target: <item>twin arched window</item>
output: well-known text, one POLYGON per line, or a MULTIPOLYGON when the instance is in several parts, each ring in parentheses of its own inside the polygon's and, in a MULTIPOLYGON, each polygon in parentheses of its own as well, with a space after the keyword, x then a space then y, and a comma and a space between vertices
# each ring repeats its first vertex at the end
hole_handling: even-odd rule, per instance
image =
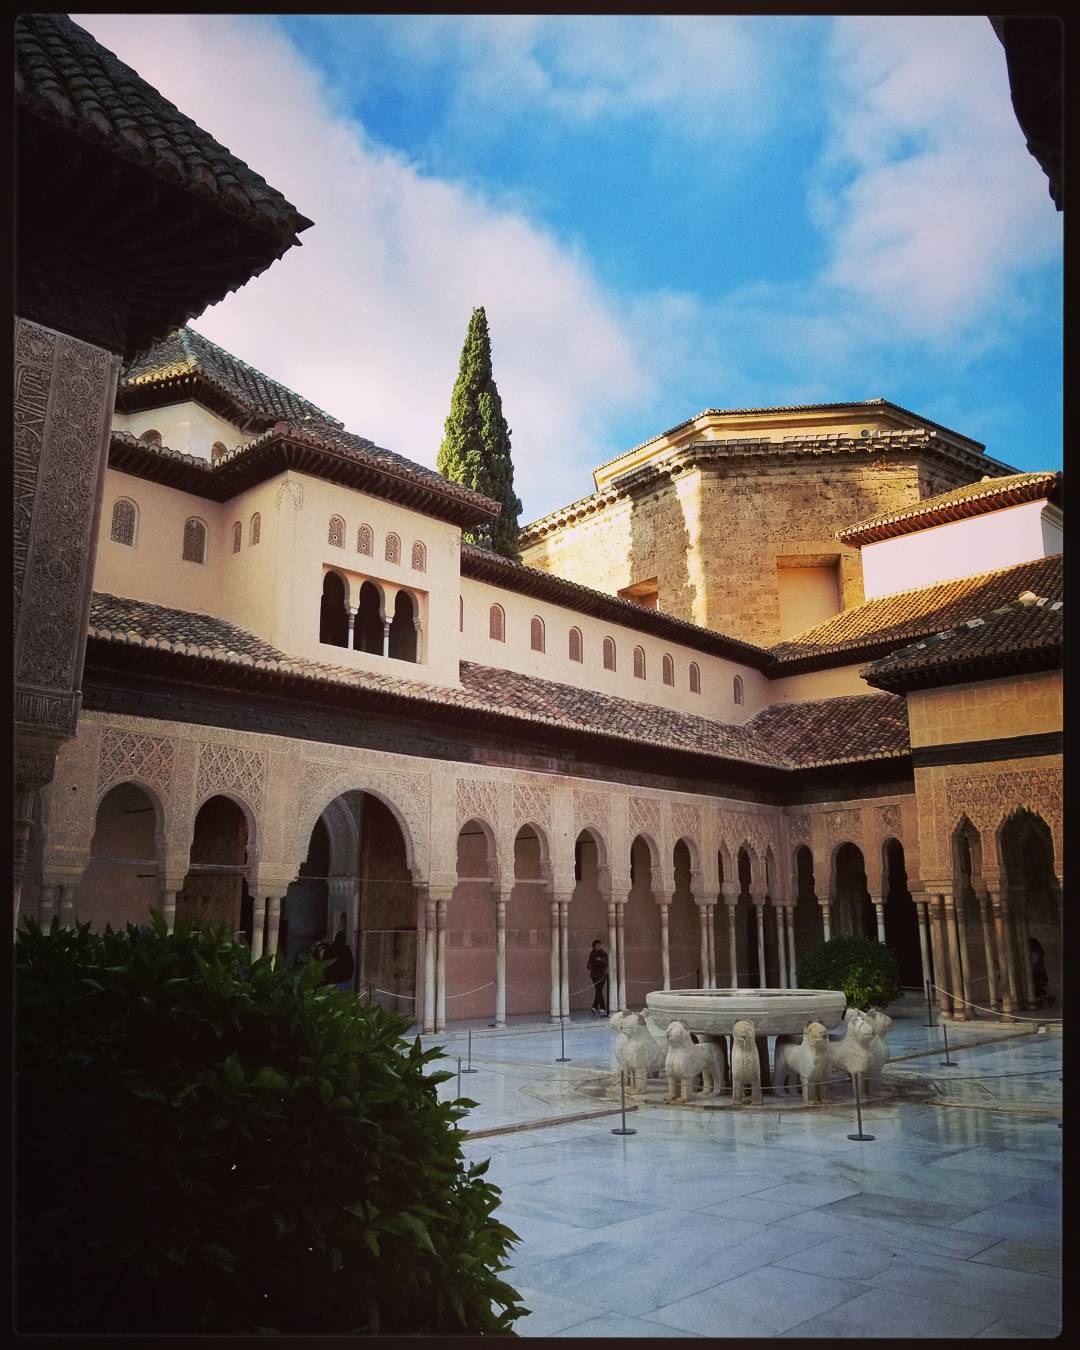
POLYGON ((581 663, 583 660, 583 644, 581 631, 576 627, 572 627, 569 631, 568 652, 570 661, 581 663))
POLYGON ((691 693, 700 694, 700 671, 697 662, 691 662, 689 668, 689 687, 691 693))
POLYGON ((422 542, 418 541, 413 543, 411 554, 411 563, 412 569, 422 573, 426 571, 426 550, 425 546, 422 542))
POLYGON ((251 546, 259 544, 261 533, 261 514, 257 512, 251 516, 250 527, 249 542, 251 546))
POLYGON ((242 525, 239 520, 234 523, 232 534, 232 552, 235 554, 241 552, 242 538, 242 525))
POLYGON ((616 648, 614 640, 609 636, 604 638, 603 643, 603 669, 612 671, 616 671, 616 648))
POLYGON ((489 611, 489 639, 501 642, 505 642, 505 617, 503 607, 498 604, 493 604, 489 611))
POLYGON ((358 554, 369 556, 373 556, 373 531, 370 525, 365 523, 359 526, 357 534, 357 539, 356 550, 358 554))
POLYGON ((384 554, 385 560, 390 563, 399 565, 401 557, 401 550, 400 537, 395 533, 391 532, 386 535, 384 554))
POLYGON ((199 518, 190 518, 185 522, 183 536, 182 559, 201 564, 205 562, 206 540, 206 526, 199 518))
POLYGON ((535 616, 531 619, 530 630, 530 642, 531 650, 544 653, 546 649, 545 642, 545 626, 543 621, 539 616, 535 616))
POLYGON ((673 659, 670 654, 664 653, 662 661, 662 680, 665 685, 673 687, 675 683, 674 664, 673 659))
POLYGON ((329 521, 328 532, 328 544, 335 547, 344 548, 345 538, 345 522, 339 515, 332 515, 329 521))
POLYGON ((138 511, 136 504, 131 500, 126 498, 118 498, 114 504, 112 512, 110 535, 111 541, 133 547, 135 543, 138 511))
POLYGON ((633 660, 634 674, 635 678, 646 679, 646 661, 644 649, 639 646, 634 648, 633 660))
POLYGON ((739 705, 743 704, 744 699, 743 690, 743 683, 740 675, 735 675, 733 679, 733 698, 735 704, 739 705))

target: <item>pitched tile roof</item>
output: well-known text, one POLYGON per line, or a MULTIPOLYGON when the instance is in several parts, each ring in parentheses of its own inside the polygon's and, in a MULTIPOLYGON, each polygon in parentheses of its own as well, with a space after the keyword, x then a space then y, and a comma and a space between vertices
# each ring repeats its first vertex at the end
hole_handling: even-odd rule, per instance
POLYGON ((874 686, 894 690, 938 685, 979 676, 991 678, 1014 669, 1053 669, 1061 663, 1063 616, 1063 602, 1029 594, 1022 599, 939 632, 915 644, 905 646, 868 666, 861 674, 874 686))
POLYGON ((758 668, 764 667, 771 659, 770 653, 760 646, 645 607, 623 598, 585 586, 541 569, 510 560, 492 551, 469 544, 461 544, 461 575, 486 582, 505 589, 546 600, 569 609, 657 636, 682 645, 758 668))
POLYGON ((466 661, 460 662, 462 689, 446 689, 417 680, 287 656, 259 638, 221 619, 96 592, 92 601, 89 636, 101 641, 203 659, 432 706, 441 706, 563 728, 569 731, 702 754, 758 767, 789 769, 900 756, 908 753, 903 699, 891 694, 825 700, 810 704, 786 704, 765 710, 745 725, 738 726, 466 661))
POLYGON ((775 677, 800 671, 847 664, 880 655, 966 619, 978 617, 1017 598, 1027 590, 1052 598, 1060 598, 1063 589, 1062 558, 1060 554, 1010 567, 877 598, 847 610, 772 647, 773 663, 766 672, 775 677))
POLYGON ((240 409, 270 425, 281 420, 301 424, 310 421, 342 428, 343 423, 290 389, 240 360, 189 326, 174 331, 130 362, 122 372, 118 386, 117 406, 121 411, 136 401, 134 391, 138 390, 141 406, 147 406, 146 392, 168 386, 185 377, 197 376, 238 405, 240 409))
POLYGON ((1054 471, 1041 471, 990 478, 962 486, 923 500, 899 511, 881 515, 856 523, 836 532, 836 538, 850 545, 862 545, 1046 497, 1059 500, 1062 474, 1054 471))
POLYGON ((87 142, 106 146, 111 153, 145 168, 167 183, 178 185, 283 242, 296 243, 296 234, 312 225, 287 199, 188 117, 66 15, 61 13, 22 13, 15 19, 16 95, 20 108, 66 128, 87 142))

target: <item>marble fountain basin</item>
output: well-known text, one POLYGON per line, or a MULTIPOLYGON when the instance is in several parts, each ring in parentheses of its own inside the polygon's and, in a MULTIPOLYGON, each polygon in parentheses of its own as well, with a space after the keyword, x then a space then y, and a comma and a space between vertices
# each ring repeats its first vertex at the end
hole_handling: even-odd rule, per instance
POLYGON ((654 991, 645 995, 649 1023, 662 1034, 671 1021, 679 1020, 692 1032, 702 1035, 730 1036, 736 1020, 751 1020, 757 1038, 783 1034, 801 1034, 807 1021, 817 1020, 830 1030, 842 1023, 847 999, 842 991, 771 988, 731 988, 654 991))

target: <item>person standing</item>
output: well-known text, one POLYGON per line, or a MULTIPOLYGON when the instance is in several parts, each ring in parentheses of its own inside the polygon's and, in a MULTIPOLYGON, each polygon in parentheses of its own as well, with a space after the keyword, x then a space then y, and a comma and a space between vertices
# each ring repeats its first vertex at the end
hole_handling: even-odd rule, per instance
POLYGON ((606 993, 608 973, 608 956, 602 946, 599 938, 593 941, 587 964, 588 973, 594 985, 594 998, 591 1011, 596 1015, 608 1016, 606 993))
POLYGON ((325 974, 326 983, 334 984, 340 989, 347 991, 351 989, 355 966, 354 959, 343 931, 339 930, 327 954, 331 963, 325 974))

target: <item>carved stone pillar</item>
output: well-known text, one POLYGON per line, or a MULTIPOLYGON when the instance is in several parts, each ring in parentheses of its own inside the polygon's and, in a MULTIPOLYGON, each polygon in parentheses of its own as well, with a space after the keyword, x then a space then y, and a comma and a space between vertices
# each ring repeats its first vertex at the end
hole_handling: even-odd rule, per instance
POLYGON ((733 897, 727 894, 726 883, 724 889, 724 903, 727 915, 728 929, 729 963, 730 977, 732 982, 731 988, 740 988, 738 964, 737 927, 736 921, 738 898, 737 894, 733 897))
POLYGON ((945 930, 944 913, 944 903, 941 895, 928 891, 928 912, 931 923, 931 931, 932 939, 931 948, 933 971, 932 979, 935 985, 940 1015, 947 1019, 951 1017, 952 1003, 948 990, 950 981, 949 968, 948 942, 945 930))
POLYGON ((617 907, 613 897, 609 895, 607 908, 608 918, 608 1006, 609 1014, 622 1009, 618 975, 618 935, 616 911, 617 907))
POLYGON ((446 961, 447 939, 447 911, 448 895, 438 895, 436 902, 436 1031, 441 1032, 446 1030, 446 961))
POLYGON ((1001 963, 1001 993, 1002 1011, 1009 1018, 1019 1003, 1014 959, 1011 944, 1008 939, 1006 905, 999 885, 988 883, 987 887, 993 918, 998 956, 1001 963))
POLYGON ((932 980, 929 940, 927 904, 924 900, 920 900, 917 894, 913 898, 916 907, 924 994, 928 983, 932 980))
POLYGON ((977 892, 977 897, 980 915, 980 924, 983 942, 984 956, 987 975, 987 1005, 996 1010, 1000 1009, 1001 1002, 999 997, 993 938, 993 924, 990 898, 984 885, 977 892))
POLYGON ((166 889, 161 892, 161 911, 167 927, 167 931, 171 934, 175 931, 177 889, 166 889))
POLYGON ((662 990, 670 990, 670 964, 669 941, 669 904, 665 901, 659 901, 661 952, 662 990))
POLYGON ((788 988, 788 978, 784 924, 785 907, 782 902, 773 901, 773 910, 776 929, 779 960, 779 979, 781 988, 788 988))
POLYGON ((424 990, 423 1017, 423 1029, 425 1033, 434 1033, 436 1020, 436 975, 437 953, 437 911, 436 902, 429 892, 425 904, 424 990))
POLYGON ((558 901, 553 897, 550 903, 550 1018, 553 1023, 559 1022, 561 1008, 560 989, 560 907, 558 901))
POLYGON ((882 897, 870 896, 876 915, 877 935, 877 939, 880 944, 885 945, 886 940, 885 929, 885 918, 884 911, 885 901, 882 897))
POLYGON ((271 956, 276 955, 278 948, 282 894, 275 891, 269 893, 267 897, 266 922, 267 929, 266 933, 265 954, 271 956))
POLYGON ((53 777, 56 751, 53 742, 41 742, 49 748, 35 751, 19 751, 15 757, 15 784, 13 822, 13 930, 18 928, 21 893, 35 805, 40 791, 53 777))
POLYGON ((626 901, 618 903, 616 907, 616 922, 618 945, 618 960, 617 964, 620 1005, 623 1010, 629 1010, 630 1004, 630 996, 628 982, 626 954, 625 915, 626 901))
POLYGON ((389 640, 391 621, 384 617, 383 622, 382 656, 385 658, 389 656, 389 640))
POLYGON ((1010 906, 1014 914, 1018 962, 1020 970, 1024 1000, 1027 1008, 1034 1009, 1037 1004, 1030 950, 1030 933, 1028 922, 1026 894, 1019 892, 1010 897, 1010 906))
POLYGON ((950 891, 943 891, 940 898, 944 913, 944 926, 948 952, 949 986, 953 1004, 951 1014, 952 1019, 961 1021, 968 1020, 968 1013, 963 1001, 963 984, 960 961, 959 938, 956 921, 956 908, 954 894, 950 891))
POLYGON ((506 1024, 506 914, 509 889, 496 892, 495 904, 496 938, 495 1016, 494 1020, 496 1028, 503 1028, 506 1024))
POLYGON ((715 924, 716 906, 714 902, 706 906, 707 914, 708 972, 708 982, 706 987, 710 989, 717 989, 718 983, 715 944, 715 924))
POLYGON ((710 966, 708 932, 709 928, 708 905, 698 905, 700 938, 699 949, 699 961, 701 972, 701 987, 710 988, 710 966))
POLYGON ((255 894, 252 899, 252 938, 251 949, 253 961, 262 958, 264 948, 266 905, 266 895, 255 894))
MULTIPOLYGON (((961 992, 968 1005, 981 1001, 974 997, 974 987, 971 975, 970 949, 968 939, 967 912, 967 899, 965 894, 954 897, 960 965, 960 973, 962 986, 961 992)), ((974 1016, 974 1011, 965 1005, 965 1012, 970 1016, 974 1016)))
POLYGON ((791 988, 798 988, 798 983, 796 959, 795 932, 795 904, 789 904, 786 908, 786 922, 789 957, 789 976, 791 988))
POLYGON ((346 645, 349 649, 353 649, 354 645, 354 632, 355 622, 358 611, 357 607, 346 605, 347 621, 347 641, 346 645))
POLYGON ((62 888, 60 884, 44 885, 41 892, 38 921, 42 929, 47 931, 51 926, 52 919, 57 915, 62 888))
POLYGON ((559 899, 560 975, 560 1009, 563 1017, 569 1018, 570 1014, 569 955, 569 930, 568 923, 569 895, 562 895, 559 899))
POLYGON ((765 955, 764 920, 764 898, 753 897, 756 923, 758 971, 758 987, 763 988, 767 987, 767 977, 765 955))
POLYGON ((826 943, 831 940, 830 909, 830 905, 828 899, 819 899, 819 905, 821 910, 823 927, 823 939, 826 943))

